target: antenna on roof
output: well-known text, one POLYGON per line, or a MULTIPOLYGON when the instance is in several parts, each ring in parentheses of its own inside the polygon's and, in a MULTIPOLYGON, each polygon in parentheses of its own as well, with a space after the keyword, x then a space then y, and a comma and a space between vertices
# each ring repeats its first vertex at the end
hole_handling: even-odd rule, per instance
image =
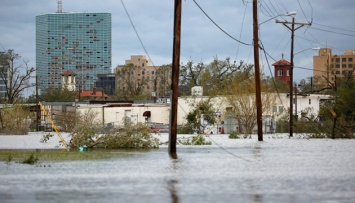
POLYGON ((57 0, 58 5, 57 6, 57 13, 62 13, 62 0, 57 0))

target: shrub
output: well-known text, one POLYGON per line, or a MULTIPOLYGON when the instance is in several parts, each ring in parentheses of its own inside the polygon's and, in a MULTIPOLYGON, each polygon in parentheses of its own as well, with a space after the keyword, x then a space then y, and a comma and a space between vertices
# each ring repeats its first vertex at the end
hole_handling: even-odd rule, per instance
POLYGON ((206 141, 206 140, 203 135, 196 135, 198 136, 193 136, 184 141, 179 141, 180 144, 185 145, 210 145, 213 143, 210 141, 206 141))
POLYGON ((188 124, 186 124, 179 126, 177 129, 177 133, 180 134, 192 134, 194 133, 194 129, 192 125, 188 124))
POLYGON ((21 163, 26 164, 30 164, 31 165, 35 164, 38 160, 38 157, 36 157, 32 154, 31 153, 30 157, 21 162, 21 163))
POLYGON ((234 131, 230 133, 229 138, 232 139, 239 139, 238 132, 236 131, 234 131))
POLYGON ((21 135, 28 134, 31 125, 30 114, 29 110, 27 110, 25 106, 18 104, 16 104, 11 106, 5 105, 0 111, 0 133, 3 134, 21 135))
POLYGON ((102 134, 103 130, 103 127, 91 127, 84 124, 76 127, 73 131, 71 135, 72 138, 70 143, 71 147, 75 147, 86 146, 89 148, 103 148, 107 149, 130 148, 159 148, 159 143, 158 139, 153 137, 150 132, 150 128, 144 124, 140 123, 134 124, 130 123, 121 128, 115 128, 111 130, 106 134, 102 134))

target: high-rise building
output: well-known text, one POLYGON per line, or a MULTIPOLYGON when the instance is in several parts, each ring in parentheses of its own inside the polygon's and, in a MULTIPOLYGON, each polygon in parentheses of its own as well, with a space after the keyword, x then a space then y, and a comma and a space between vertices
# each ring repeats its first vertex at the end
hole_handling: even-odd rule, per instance
POLYGON ((339 78, 341 78, 349 74, 355 74, 355 50, 349 50, 345 51, 343 55, 334 55, 332 54, 332 50, 328 48, 321 48, 318 53, 318 56, 314 56, 313 58, 314 70, 314 76, 317 77, 326 78, 329 82, 333 82, 335 80, 335 76, 339 78))
POLYGON ((80 86, 82 90, 95 88, 94 86, 99 74, 107 74, 111 73, 111 13, 66 13, 59 12, 36 16, 36 64, 38 79, 38 87, 41 92, 49 87, 62 88, 61 74, 68 70, 73 71, 76 75, 76 90, 80 86))
POLYGON ((0 87, 0 99, 3 98, 5 98, 7 96, 6 83, 9 83, 8 77, 9 75, 10 62, 10 58, 8 54, 8 52, 2 52, 0 51, 0 87))
POLYGON ((95 83, 96 90, 97 89, 101 90, 105 93, 110 95, 114 94, 116 87, 116 78, 115 74, 98 74, 98 79, 95 83))

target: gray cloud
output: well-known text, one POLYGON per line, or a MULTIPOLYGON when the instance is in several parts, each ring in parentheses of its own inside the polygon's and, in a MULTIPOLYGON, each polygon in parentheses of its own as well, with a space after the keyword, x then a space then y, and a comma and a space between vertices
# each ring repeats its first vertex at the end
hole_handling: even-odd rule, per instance
MULTIPOLYGON (((320 0, 300 0, 301 8, 297 1, 271 1, 263 0, 259 6, 259 23, 267 20, 276 15, 290 11, 297 11, 296 22, 306 22, 312 19, 312 13, 314 23, 311 28, 302 28, 296 31, 295 52, 310 49, 295 56, 295 65, 312 69, 312 56, 316 53, 309 48, 326 46, 333 48, 335 52, 342 53, 345 49, 355 49, 354 32, 347 32, 343 30, 337 30, 333 27, 351 30, 355 30, 353 20, 355 16, 354 10, 355 2, 347 0, 328 1, 320 0), (354 36, 342 35, 318 30, 313 28, 320 28, 336 32, 347 33, 354 36), (331 27, 323 27, 317 24, 326 25, 331 27)), ((253 62, 252 57, 251 46, 240 45, 220 31, 201 11, 192 0, 183 1, 181 51, 181 61, 185 63, 189 60, 209 62, 216 56, 222 59, 229 57, 233 60, 243 60, 249 63, 253 62)), ((125 5, 144 44, 155 65, 159 65, 171 63, 172 53, 173 27, 173 1, 151 0, 124 0, 125 5)), ((56 12, 57 5, 55 0, 33 0, 29 1, 17 0, 2 0, 0 10, 0 37, 1 49, 13 49, 25 58, 29 59, 31 65, 35 67, 35 16, 48 13, 56 12)), ((112 52, 113 66, 121 64, 133 54, 145 54, 119 0, 77 0, 73 1, 63 0, 63 11, 68 12, 107 12, 112 13, 112 52)), ((200 5, 217 24, 232 36, 246 43, 252 43, 252 10, 251 3, 242 3, 250 1, 221 0, 196 0, 200 5)), ((260 39, 269 54, 278 61, 284 53, 285 59, 289 60, 290 44, 290 31, 272 20, 260 26, 260 39)), ((312 71, 295 69, 295 80, 312 76, 312 71)), ((269 72, 265 58, 261 52, 261 62, 265 73, 269 72)), ((277 19, 291 20, 290 16, 277 19)), ((273 63, 271 58, 268 62, 273 63)))

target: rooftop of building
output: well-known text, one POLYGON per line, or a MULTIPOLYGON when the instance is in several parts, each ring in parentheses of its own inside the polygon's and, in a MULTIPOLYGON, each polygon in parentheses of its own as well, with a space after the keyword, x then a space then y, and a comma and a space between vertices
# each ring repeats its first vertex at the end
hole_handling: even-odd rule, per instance
POLYGON ((271 65, 275 66, 287 66, 291 65, 291 63, 284 59, 280 59, 282 60, 277 61, 271 65))

